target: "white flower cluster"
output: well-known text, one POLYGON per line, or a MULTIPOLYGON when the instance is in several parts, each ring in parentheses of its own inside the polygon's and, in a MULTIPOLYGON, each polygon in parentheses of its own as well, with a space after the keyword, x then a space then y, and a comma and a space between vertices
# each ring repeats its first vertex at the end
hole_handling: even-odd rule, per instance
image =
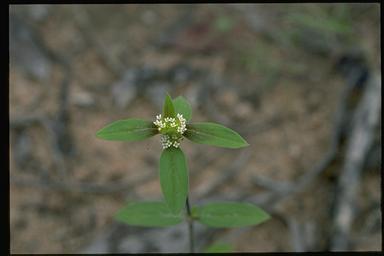
POLYGON ((171 136, 167 135, 161 135, 161 139, 160 139, 163 149, 170 148, 168 147, 174 146, 172 147, 178 148, 182 139, 182 137, 179 137, 175 139, 175 137, 172 138, 171 136))
POLYGON ((186 119, 182 116, 183 115, 178 113, 177 116, 180 125, 178 126, 177 131, 179 134, 183 134, 187 129, 186 128, 186 119))
POLYGON ((176 128, 177 134, 178 132, 181 136, 186 130, 186 121, 184 117, 180 114, 178 112, 177 117, 177 119, 172 117, 170 117, 162 118, 162 115, 160 114, 156 116, 156 121, 152 122, 158 127, 159 132, 165 128, 176 128))
POLYGON ((159 131, 162 133, 161 138, 161 143, 164 149, 170 147, 170 146, 179 147, 180 143, 183 138, 181 135, 187 130, 186 127, 186 119, 182 116, 183 115, 178 113, 176 117, 177 118, 170 117, 162 118, 161 114, 157 115, 156 119, 153 123, 157 126, 159 131))

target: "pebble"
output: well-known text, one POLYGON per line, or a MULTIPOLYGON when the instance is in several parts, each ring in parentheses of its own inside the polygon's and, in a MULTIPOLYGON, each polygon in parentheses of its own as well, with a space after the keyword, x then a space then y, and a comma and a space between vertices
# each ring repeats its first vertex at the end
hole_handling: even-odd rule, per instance
POLYGON ((122 79, 115 83, 112 87, 112 93, 113 101, 116 107, 120 109, 125 109, 133 100, 136 97, 137 93, 136 84, 135 86, 136 80, 136 73, 132 70, 128 70, 124 75, 122 79))
POLYGON ((72 102, 75 106, 87 108, 87 107, 91 107, 95 105, 95 100, 90 93, 82 91, 81 91, 74 93, 71 98, 72 102))

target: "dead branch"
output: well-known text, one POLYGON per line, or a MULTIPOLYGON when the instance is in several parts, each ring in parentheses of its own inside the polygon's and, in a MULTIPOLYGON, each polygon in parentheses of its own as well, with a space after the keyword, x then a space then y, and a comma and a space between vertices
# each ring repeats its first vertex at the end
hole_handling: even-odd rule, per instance
POLYGON ((365 160, 368 152, 372 145, 375 133, 375 129, 379 122, 381 107, 381 89, 380 76, 373 76, 367 84, 361 101, 358 106, 353 118, 352 127, 352 132, 347 146, 346 159, 342 168, 342 172, 337 185, 337 195, 333 220, 333 225, 334 231, 331 240, 331 249, 337 251, 344 250, 348 250, 349 246, 348 236, 350 231, 351 225, 353 223, 355 214, 355 202, 360 184, 360 178, 365 160))
POLYGON ((145 183, 153 179, 155 175, 151 172, 150 174, 139 178, 130 182, 126 183, 95 184, 82 182, 68 181, 58 181, 50 179, 46 180, 31 179, 27 179, 16 177, 11 177, 10 182, 12 185, 26 187, 35 187, 43 189, 60 191, 69 192, 75 192, 97 194, 108 194, 125 193, 129 191, 133 191, 136 187, 145 183))
POLYGON ((304 236, 302 230, 302 226, 295 218, 291 217, 289 218, 287 218, 287 225, 290 231, 293 248, 294 252, 303 252, 305 251, 304 236))
POLYGON ((47 118, 41 115, 28 115, 30 116, 16 117, 11 119, 10 122, 10 128, 13 129, 21 129, 34 125, 42 125, 44 121, 45 122, 46 119, 47 118))
POLYGON ((52 63, 56 64, 61 67, 63 74, 63 79, 61 84, 58 102, 59 102, 58 110, 55 119, 51 120, 47 118, 43 118, 39 116, 34 116, 26 118, 17 122, 13 121, 13 125, 11 122, 11 127, 17 127, 17 126, 40 122, 50 135, 51 143, 53 149, 52 153, 59 173, 62 177, 66 177, 68 171, 66 157, 70 154, 74 152, 74 145, 69 127, 70 118, 68 101, 69 89, 71 78, 71 74, 72 74, 69 62, 65 57, 49 48, 47 44, 45 43, 43 38, 38 29, 23 18, 17 16, 14 18, 18 19, 21 25, 26 27, 30 32, 31 36, 36 43, 36 45, 52 63))
POLYGON ((272 192, 271 199, 274 205, 275 204, 296 194, 301 192, 323 172, 325 171, 334 160, 339 150, 340 143, 344 135, 345 137, 345 124, 348 114, 348 100, 350 96, 352 88, 347 84, 341 93, 339 102, 334 119, 332 134, 329 148, 321 160, 314 165, 311 169, 297 179, 296 181, 287 183, 279 182, 269 179, 265 177, 255 176, 252 177, 252 182, 257 186, 262 187, 272 192))

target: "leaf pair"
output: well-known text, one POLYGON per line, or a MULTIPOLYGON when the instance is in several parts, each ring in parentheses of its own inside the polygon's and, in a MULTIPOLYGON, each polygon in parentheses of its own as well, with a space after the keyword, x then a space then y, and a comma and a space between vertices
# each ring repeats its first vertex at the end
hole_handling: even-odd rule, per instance
MULTIPOLYGON (((238 133, 220 124, 207 122, 202 122, 196 123, 187 124, 187 129, 183 136, 191 141, 196 143, 228 148, 237 148, 244 147, 249 145, 238 133)), ((118 120, 106 126, 97 132, 96 137, 107 140, 128 141, 140 141, 151 137, 159 133, 156 126, 152 122, 139 119, 128 119, 124 120, 118 120)), ((192 118, 192 111, 189 103, 185 99, 184 97, 180 96, 172 100, 170 96, 166 95, 163 107, 163 117, 174 117, 178 113, 182 114, 184 118, 188 121, 192 118)))
MULTIPOLYGON (((269 219, 269 215, 261 209, 251 204, 246 203, 228 202, 218 202, 196 207, 193 208, 193 218, 205 225, 217 228, 244 227, 243 226, 257 225, 269 219)), ((162 227, 174 225, 181 223, 183 221, 183 217, 180 213, 178 214, 173 213, 165 203, 161 202, 141 202, 139 203, 132 203, 121 209, 116 215, 116 219, 130 225, 150 227, 162 227)))

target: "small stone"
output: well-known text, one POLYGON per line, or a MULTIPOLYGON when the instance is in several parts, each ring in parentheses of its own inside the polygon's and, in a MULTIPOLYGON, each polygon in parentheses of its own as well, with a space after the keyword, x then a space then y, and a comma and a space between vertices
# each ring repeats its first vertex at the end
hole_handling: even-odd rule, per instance
POLYGON ((127 107, 132 101, 132 100, 136 97, 137 91, 135 83, 136 79, 136 76, 133 70, 128 70, 124 75, 122 79, 114 84, 112 90, 112 94, 114 103, 119 109, 123 109, 127 107))
POLYGON ((243 119, 247 119, 252 116, 253 109, 251 104, 247 102, 238 102, 235 109, 235 114, 237 118, 243 119))
POLYGON ((74 93, 71 99, 73 104, 77 106, 87 108, 85 107, 90 107, 94 106, 95 102, 95 101, 91 94, 87 92, 81 91, 74 93))

